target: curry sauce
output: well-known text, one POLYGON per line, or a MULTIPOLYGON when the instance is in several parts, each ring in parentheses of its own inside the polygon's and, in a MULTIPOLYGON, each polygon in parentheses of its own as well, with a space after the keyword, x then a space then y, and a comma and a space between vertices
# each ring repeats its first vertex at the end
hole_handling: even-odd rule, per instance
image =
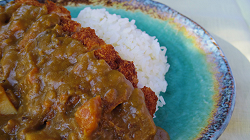
POLYGON ((60 24, 60 16, 55 13, 48 13, 47 6, 35 6, 24 3, 11 2, 4 7, 0 7, 0 51, 1 57, 0 66, 0 137, 6 139, 48 140, 66 139, 72 140, 83 139, 157 139, 155 136, 157 129, 151 116, 146 106, 143 92, 139 88, 134 88, 131 82, 127 80, 123 74, 116 70, 112 70, 105 60, 97 59, 94 53, 94 49, 90 50, 81 42, 69 36, 69 32, 65 32, 60 24))

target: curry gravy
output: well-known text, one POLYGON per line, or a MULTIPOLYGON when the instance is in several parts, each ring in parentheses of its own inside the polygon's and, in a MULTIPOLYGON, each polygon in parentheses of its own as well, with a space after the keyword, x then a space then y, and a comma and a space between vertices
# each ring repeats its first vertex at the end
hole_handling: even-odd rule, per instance
POLYGON ((0 63, 1 67, 0 72, 0 98, 3 97, 0 101, 0 107, 9 106, 0 112, 0 134, 3 139, 17 139, 38 140, 48 139, 52 140, 63 139, 75 140, 80 139, 166 139, 155 136, 157 129, 146 107, 143 94, 141 90, 133 87, 131 83, 117 70, 112 70, 104 60, 98 60, 95 56, 93 51, 88 51, 84 45, 79 41, 68 36, 68 33, 63 31, 60 25, 60 19, 58 15, 54 13, 50 14, 45 6, 38 7, 30 5, 11 2, 4 7, 0 7, 0 53, 1 59, 0 63))

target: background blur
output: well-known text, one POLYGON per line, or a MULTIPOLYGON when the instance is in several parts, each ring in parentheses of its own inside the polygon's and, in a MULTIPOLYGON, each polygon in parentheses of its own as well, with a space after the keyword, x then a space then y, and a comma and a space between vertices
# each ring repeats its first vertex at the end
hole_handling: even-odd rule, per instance
POLYGON ((219 45, 227 58, 231 67, 236 83, 236 103, 234 111, 230 122, 226 129, 219 139, 220 140, 250 140, 250 0, 154 0, 163 3, 172 8, 191 19, 203 27, 212 35, 219 45))

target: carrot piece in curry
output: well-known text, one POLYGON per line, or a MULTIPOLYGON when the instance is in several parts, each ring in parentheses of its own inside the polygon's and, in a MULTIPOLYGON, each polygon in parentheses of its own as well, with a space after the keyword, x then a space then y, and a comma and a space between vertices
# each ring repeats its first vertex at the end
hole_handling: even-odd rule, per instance
POLYGON ((98 124, 100 120, 102 111, 101 102, 101 98, 99 95, 91 99, 85 103, 80 107, 77 110, 75 114, 75 118, 77 122, 80 127, 81 131, 83 132, 85 136, 90 136, 94 130, 96 130, 98 126, 98 124))

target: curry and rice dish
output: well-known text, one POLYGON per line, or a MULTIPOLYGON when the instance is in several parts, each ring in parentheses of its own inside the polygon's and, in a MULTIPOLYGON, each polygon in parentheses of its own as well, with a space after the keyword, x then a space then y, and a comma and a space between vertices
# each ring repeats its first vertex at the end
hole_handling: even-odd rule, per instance
POLYGON ((18 1, 8 3, 5 7, 0 7, 0 51, 1 55, 0 70, 0 139, 42 140, 46 139, 53 140, 70 139, 68 140, 87 139, 156 139, 160 140, 169 138, 165 131, 155 126, 154 122, 152 117, 155 111, 158 98, 149 87, 137 88, 138 81, 137 74, 133 62, 124 60, 119 55, 115 50, 113 46, 106 43, 96 35, 94 30, 90 28, 81 28, 80 24, 72 20, 69 11, 62 7, 58 6, 51 2, 41 3, 31 0, 16 0, 18 1))

